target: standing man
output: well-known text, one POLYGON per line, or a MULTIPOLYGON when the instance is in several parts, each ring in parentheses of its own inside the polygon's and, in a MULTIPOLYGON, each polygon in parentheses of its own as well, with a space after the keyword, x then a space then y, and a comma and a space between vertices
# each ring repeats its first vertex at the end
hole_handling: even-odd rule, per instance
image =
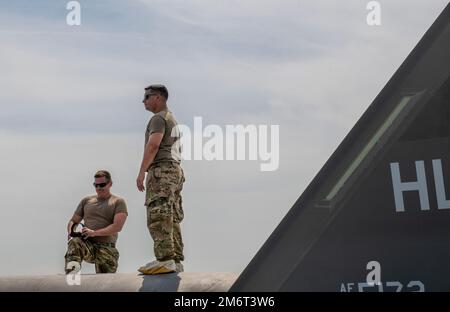
POLYGON ((183 272, 183 267, 181 263, 184 259, 180 223, 183 219, 182 197, 180 193, 185 180, 183 171, 180 165, 181 159, 180 138, 176 121, 172 113, 167 107, 168 91, 164 85, 151 85, 146 88, 143 101, 145 109, 154 113, 148 124, 145 135, 145 145, 143 158, 136 182, 138 190, 142 192, 146 189, 145 205, 147 209, 147 225, 154 242, 154 252, 156 260, 148 263, 137 270, 144 274, 156 274, 172 272, 183 272), (147 175, 144 188, 144 181, 146 171, 147 175))
POLYGON ((127 218, 127 207, 125 201, 121 198, 111 193, 110 189, 112 185, 111 175, 108 171, 100 170, 94 174, 94 185, 97 195, 88 196, 82 199, 75 212, 68 224, 67 229, 69 235, 70 235, 73 224, 79 224, 84 218, 83 237, 75 237, 69 240, 67 252, 65 256, 66 270, 66 274, 73 273, 81 268, 81 263, 83 260, 90 263, 95 263, 96 273, 115 273, 118 266, 119 253, 115 246, 118 236, 127 218))

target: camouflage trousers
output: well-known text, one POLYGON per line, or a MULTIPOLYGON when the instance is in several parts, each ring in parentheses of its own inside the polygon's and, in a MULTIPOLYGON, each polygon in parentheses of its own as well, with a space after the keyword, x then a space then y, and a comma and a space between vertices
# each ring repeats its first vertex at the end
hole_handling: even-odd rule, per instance
POLYGON ((69 241, 67 251, 65 257, 65 264, 71 261, 75 261, 81 264, 82 260, 91 263, 95 263, 95 267, 96 273, 116 273, 118 265, 119 253, 117 249, 107 244, 91 242, 87 240, 84 240, 79 237, 75 237, 69 241))
POLYGON ((184 217, 181 192, 185 180, 183 170, 179 164, 170 162, 161 162, 152 165, 148 171, 146 182, 146 200, 145 204, 147 208, 147 226, 154 243, 154 252, 156 259, 160 261, 173 260, 179 262, 184 260, 183 249, 183 244, 180 224, 184 217))

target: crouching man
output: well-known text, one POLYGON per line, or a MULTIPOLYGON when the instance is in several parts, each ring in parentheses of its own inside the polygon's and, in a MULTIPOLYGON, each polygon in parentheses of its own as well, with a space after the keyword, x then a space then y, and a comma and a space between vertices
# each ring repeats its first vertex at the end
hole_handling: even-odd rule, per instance
POLYGON ((67 251, 65 258, 65 270, 66 274, 73 273, 81 268, 81 262, 95 263, 96 273, 116 273, 118 265, 119 253, 115 246, 119 233, 122 229, 128 215, 125 200, 111 193, 110 189, 112 185, 111 175, 108 171, 102 170, 96 173, 94 185, 97 195, 88 196, 82 199, 75 212, 68 224, 67 228, 69 235, 69 239, 67 251), (73 225, 80 223, 84 218, 84 226, 82 230, 82 237, 74 237, 70 239, 71 230, 73 225))

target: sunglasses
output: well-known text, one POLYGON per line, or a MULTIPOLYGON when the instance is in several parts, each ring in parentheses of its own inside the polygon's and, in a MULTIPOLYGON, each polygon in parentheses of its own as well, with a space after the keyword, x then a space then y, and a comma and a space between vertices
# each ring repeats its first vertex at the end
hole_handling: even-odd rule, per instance
POLYGON ((159 93, 149 93, 151 94, 146 94, 144 99, 143 102, 145 102, 149 97, 153 95, 157 95, 159 93))
POLYGON ((107 185, 108 185, 109 182, 105 183, 95 183, 94 181, 93 186, 96 188, 103 188, 107 185))

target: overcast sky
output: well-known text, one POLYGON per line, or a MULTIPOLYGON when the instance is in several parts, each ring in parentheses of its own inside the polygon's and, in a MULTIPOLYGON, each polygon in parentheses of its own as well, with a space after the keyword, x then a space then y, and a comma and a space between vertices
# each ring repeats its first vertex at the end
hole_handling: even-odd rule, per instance
MULTIPOLYGON (((260 172, 260 161, 183 161, 186 179, 183 192, 185 216, 182 228, 185 243, 186 271, 241 272, 314 176, 446 5, 448 0, 381 0, 381 26, 367 26, 367 1, 357 0, 336 1, 312 0, 141 0, 129 1, 107 0, 81 0, 81 26, 67 26, 67 1, 62 0, 16 1, 0 0, 0 190, 1 194, 0 227, 0 275, 47 274, 62 273, 65 248, 65 226, 82 197, 92 193, 92 175, 98 169, 111 170, 114 183, 112 192, 126 199, 130 215, 117 243, 120 253, 119 272, 135 272, 139 266, 153 259, 152 241, 147 229, 143 194, 137 191, 135 184, 143 149, 145 127, 151 115, 142 105, 143 88, 152 83, 164 83, 170 91, 169 106, 180 123, 192 126, 195 116, 202 116, 204 124, 280 125, 280 163, 277 171, 260 172)), ((93 272, 92 266, 86 265, 84 272, 93 272)))

